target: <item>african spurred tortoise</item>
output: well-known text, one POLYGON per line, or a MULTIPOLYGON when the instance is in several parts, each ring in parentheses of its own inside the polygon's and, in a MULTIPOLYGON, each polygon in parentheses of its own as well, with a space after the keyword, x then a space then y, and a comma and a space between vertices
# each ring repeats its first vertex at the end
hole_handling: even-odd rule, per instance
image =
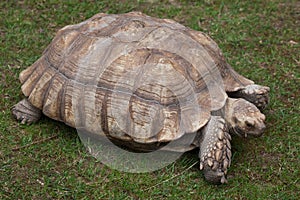
POLYGON ((235 133, 242 137, 253 136, 260 136, 265 128, 265 116, 259 111, 267 105, 269 88, 258 85, 235 72, 225 59, 216 43, 204 33, 190 29, 172 20, 154 18, 138 12, 131 12, 126 14, 98 14, 79 24, 67 26, 59 30, 51 43, 36 62, 20 74, 20 80, 22 84, 22 91, 26 98, 14 106, 12 112, 15 117, 23 123, 29 123, 36 122, 41 117, 41 113, 53 119, 64 122, 71 127, 80 127, 96 135, 109 136, 111 140, 121 141, 131 147, 143 150, 154 144, 158 146, 176 140, 180 140, 183 136, 194 133, 196 138, 190 143, 180 146, 172 147, 174 151, 187 151, 199 146, 200 170, 204 169, 204 175, 208 181, 216 183, 226 183, 226 174, 231 161, 230 133, 235 133))

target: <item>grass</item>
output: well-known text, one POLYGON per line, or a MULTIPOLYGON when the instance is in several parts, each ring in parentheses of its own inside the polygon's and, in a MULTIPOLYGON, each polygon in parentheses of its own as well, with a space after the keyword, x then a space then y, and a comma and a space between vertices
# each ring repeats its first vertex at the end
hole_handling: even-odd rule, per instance
POLYGON ((0 199, 299 199, 300 189, 299 176, 299 167, 300 131, 299 127, 300 111, 299 89, 300 83, 300 4, 297 0, 285 1, 274 0, 234 1, 208 0, 200 1, 175 0, 163 1, 154 0, 124 1, 109 0, 99 1, 69 1, 63 4, 58 1, 1 1, 0 6, 0 77, 0 199), (187 153, 174 163, 160 170, 149 173, 134 174, 121 172, 109 168, 89 155, 74 130, 61 123, 45 118, 33 125, 21 125, 12 118, 10 108, 23 98, 18 77, 20 72, 35 61, 50 42, 56 31, 66 25, 80 22, 99 12, 122 13, 135 10, 140 11, 152 16, 164 18, 171 18, 194 29, 206 32, 217 42, 228 60, 237 71, 258 83, 271 87, 271 101, 269 106, 264 112, 267 117, 267 130, 261 138, 246 140, 233 137, 233 162, 228 174, 229 184, 217 186, 205 183, 202 173, 198 169, 198 164, 186 170, 198 160, 196 151, 187 153))

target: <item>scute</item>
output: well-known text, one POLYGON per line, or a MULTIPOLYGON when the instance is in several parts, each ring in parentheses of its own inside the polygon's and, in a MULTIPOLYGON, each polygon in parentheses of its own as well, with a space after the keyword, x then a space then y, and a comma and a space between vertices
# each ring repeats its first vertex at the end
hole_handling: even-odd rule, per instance
POLYGON ((132 13, 118 15, 98 14, 79 24, 67 26, 59 31, 40 59, 21 73, 22 91, 33 105, 43 110, 44 114, 56 120, 62 121, 73 127, 83 129, 97 135, 108 135, 113 138, 141 143, 168 142, 179 138, 188 133, 194 133, 206 124, 210 117, 210 111, 222 108, 227 98, 226 91, 234 91, 252 83, 253 82, 239 75, 226 63, 216 43, 203 33, 191 30, 171 20, 153 18, 133 11, 132 13))

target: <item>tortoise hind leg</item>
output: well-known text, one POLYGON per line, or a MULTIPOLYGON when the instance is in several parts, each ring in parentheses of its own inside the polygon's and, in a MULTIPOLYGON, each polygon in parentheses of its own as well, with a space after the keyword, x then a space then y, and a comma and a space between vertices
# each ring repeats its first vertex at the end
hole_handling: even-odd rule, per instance
POLYGON ((200 142, 200 151, 199 155, 200 161, 200 170, 204 170, 204 175, 207 181, 217 184, 228 182, 226 179, 227 169, 230 165, 231 159, 231 147, 230 143, 231 137, 227 131, 227 129, 225 121, 222 117, 218 116, 212 116, 210 120, 203 130, 202 134, 202 138, 200 142))
POLYGON ((228 93, 229 96, 235 98, 243 98, 252 103, 256 106, 261 110, 262 110, 266 107, 269 102, 269 93, 270 89, 269 87, 253 84, 254 85, 249 85, 239 91, 233 92, 228 93))
POLYGON ((24 99, 15 105, 14 105, 12 109, 12 113, 17 120, 21 121, 22 124, 30 124, 37 121, 41 118, 41 110, 35 107, 25 98, 26 99, 24 99))

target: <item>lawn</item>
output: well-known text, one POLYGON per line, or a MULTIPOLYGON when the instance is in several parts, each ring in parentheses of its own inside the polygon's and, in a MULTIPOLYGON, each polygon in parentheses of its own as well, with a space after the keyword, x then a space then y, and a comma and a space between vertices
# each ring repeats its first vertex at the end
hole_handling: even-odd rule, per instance
POLYGON ((150 0, 126 1, 114 0, 92 1, 67 1, 63 4, 58 1, 0 1, 0 74, 0 199, 300 199, 300 176, 299 167, 300 131, 299 127, 300 115, 300 2, 295 0, 288 1, 270 0, 238 1, 205 0, 201 1, 173 0, 150 0), (37 123, 30 125, 21 125, 11 115, 11 107, 23 98, 18 77, 19 73, 38 59, 57 31, 66 25, 80 22, 100 12, 113 13, 122 13, 131 11, 141 11, 151 16, 173 19, 193 29, 202 31, 210 35, 219 45, 228 61, 236 71, 262 85, 271 87, 270 103, 265 111, 267 128, 262 137, 249 140, 234 137, 232 142, 233 158, 228 177, 228 184, 216 186, 206 182, 200 169, 196 151, 185 153, 180 159, 164 168, 153 172, 136 174, 122 172, 111 169, 95 159, 89 154, 81 142, 75 130, 63 124, 44 117, 37 123))

